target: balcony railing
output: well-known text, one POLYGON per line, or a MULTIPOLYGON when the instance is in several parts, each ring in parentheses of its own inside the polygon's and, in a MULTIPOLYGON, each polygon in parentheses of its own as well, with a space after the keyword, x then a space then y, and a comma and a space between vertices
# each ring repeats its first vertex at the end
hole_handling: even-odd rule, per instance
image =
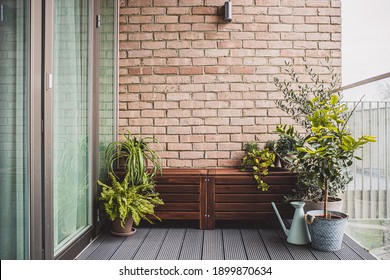
POLYGON ((377 137, 377 142, 368 144, 356 154, 364 160, 355 160, 352 170, 352 174, 354 179, 347 188, 344 194, 344 211, 348 213, 350 218, 347 231, 351 237, 355 238, 360 243, 368 249, 379 259, 390 259, 390 143, 390 79, 386 79, 382 79, 373 83, 355 86, 344 92, 344 96, 348 98, 348 94, 354 94, 357 98, 360 90, 366 97, 375 96, 371 99, 378 99, 383 98, 383 101, 350 101, 346 102, 349 107, 354 110, 349 123, 349 127, 355 136, 360 136, 364 134, 372 135, 377 137), (377 92, 387 88, 389 92, 377 92))

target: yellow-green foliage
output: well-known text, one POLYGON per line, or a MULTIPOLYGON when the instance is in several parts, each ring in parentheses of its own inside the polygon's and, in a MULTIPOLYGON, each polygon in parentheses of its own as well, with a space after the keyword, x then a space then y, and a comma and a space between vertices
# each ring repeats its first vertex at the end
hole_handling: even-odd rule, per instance
POLYGON ((247 151, 247 155, 242 159, 242 168, 241 170, 245 171, 247 167, 253 167, 253 176, 257 183, 257 187, 263 191, 267 191, 269 189, 269 185, 262 180, 262 176, 268 175, 268 167, 274 167, 275 155, 272 151, 271 153, 268 148, 264 149, 254 149, 247 151))
POLYGON ((122 226, 124 227, 124 223, 127 218, 132 217, 137 226, 143 218, 151 223, 153 222, 147 218, 147 215, 152 215, 160 220, 154 213, 155 206, 164 204, 163 202, 158 196, 159 194, 154 191, 155 184, 150 174, 146 172, 143 173, 142 183, 136 186, 129 184, 130 172, 128 172, 122 182, 119 182, 111 171, 109 174, 112 184, 108 185, 100 181, 97 182, 102 188, 100 200, 103 201, 105 210, 112 222, 115 218, 119 218, 122 226))

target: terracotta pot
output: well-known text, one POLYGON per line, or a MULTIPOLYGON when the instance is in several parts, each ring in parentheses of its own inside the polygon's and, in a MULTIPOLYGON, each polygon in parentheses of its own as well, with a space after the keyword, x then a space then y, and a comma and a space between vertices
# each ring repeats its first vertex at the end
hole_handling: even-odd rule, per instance
MULTIPOLYGON (((342 212, 343 202, 344 201, 340 198, 329 198, 328 203, 328 210, 331 211, 342 212)), ((324 208, 324 202, 308 201, 304 201, 305 203, 304 210, 305 212, 313 210, 323 210, 324 208)))
POLYGON ((124 227, 121 226, 120 220, 121 219, 117 218, 113 221, 112 222, 112 228, 111 232, 113 235, 120 236, 129 236, 134 234, 136 230, 132 227, 133 225, 133 221, 132 217, 131 217, 126 220, 125 221, 124 227))

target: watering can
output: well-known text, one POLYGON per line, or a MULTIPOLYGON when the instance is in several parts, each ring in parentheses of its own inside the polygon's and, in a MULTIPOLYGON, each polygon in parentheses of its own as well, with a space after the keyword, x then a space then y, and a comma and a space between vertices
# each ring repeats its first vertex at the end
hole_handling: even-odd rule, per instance
POLYGON ((287 236, 287 242, 293 244, 299 245, 303 245, 307 244, 311 242, 311 240, 307 225, 304 219, 304 213, 303 206, 306 204, 303 202, 294 202, 296 201, 290 203, 295 209, 294 215, 290 229, 286 228, 282 219, 274 203, 272 201, 271 203, 275 211, 281 225, 284 231, 287 236))

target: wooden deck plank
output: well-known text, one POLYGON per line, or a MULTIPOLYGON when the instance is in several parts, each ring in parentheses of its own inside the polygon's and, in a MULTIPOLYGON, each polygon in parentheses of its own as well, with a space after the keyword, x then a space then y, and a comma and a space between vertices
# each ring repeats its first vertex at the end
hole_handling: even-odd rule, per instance
POLYGON ((202 258, 202 259, 207 260, 223 260, 224 258, 223 241, 222 234, 222 230, 220 229, 216 229, 214 230, 205 230, 204 235, 202 258))
POLYGON ((87 260, 90 255, 96 250, 107 237, 108 236, 106 233, 102 233, 87 247, 76 257, 76 260, 87 260))
POLYGON ((270 257, 257 229, 241 229, 241 232, 248 259, 251 260, 266 260, 270 259, 270 257))
POLYGON ((364 248, 355 241, 350 237, 348 235, 344 234, 343 241, 346 245, 356 252, 362 259, 369 260, 376 260, 377 258, 370 253, 369 252, 368 250, 364 248))
POLYGON ((162 228, 146 227, 138 228, 135 235, 127 237, 115 237, 107 233, 103 233, 86 248, 76 259, 81 260, 89 259, 94 260, 114 259, 119 260, 141 259, 190 260, 238 259, 261 260, 271 259, 276 260, 294 259, 299 260, 317 259, 322 260, 349 260, 364 259, 375 260, 376 258, 345 234, 342 249, 336 252, 324 252, 313 249, 308 245, 299 246, 287 243, 286 237, 281 229, 230 229, 202 230, 190 228, 162 228))
POLYGON ((240 230, 238 229, 223 229, 222 233, 223 235, 223 242, 225 257, 226 260, 247 260, 247 257, 240 230))
POLYGON ((111 257, 115 252, 121 245, 125 239, 125 237, 119 237, 108 234, 107 236, 99 246, 94 251, 88 258, 88 260, 107 260, 111 258, 111 257))
POLYGON ((362 257, 360 256, 348 246, 344 243, 342 243, 342 246, 340 250, 335 252, 335 254, 340 258, 338 259, 347 260, 362 260, 362 257))
POLYGON ((168 229, 164 228, 152 228, 146 238, 145 238, 143 243, 134 257, 135 260, 152 260, 156 259, 157 256, 162 245, 166 235, 168 231, 168 229))
POLYGON ((204 230, 194 229, 191 228, 186 230, 185 236, 183 242, 182 248, 181 250, 179 259, 182 260, 201 260, 202 258, 202 254, 203 240, 204 230))
POLYGON ((260 234, 269 253, 271 258, 271 260, 288 260, 293 259, 289 251, 278 234, 276 230, 271 230, 265 229, 267 230, 259 230, 260 234))
POLYGON ((294 260, 312 260, 316 259, 312 252, 310 251, 309 246, 310 245, 297 245, 291 244, 287 242, 287 238, 283 231, 278 229, 278 233, 287 248, 292 256, 294 260))
POLYGON ((312 252, 316 259, 321 260, 340 260, 334 252, 326 252, 317 250, 310 248, 311 253, 312 252))
POLYGON ((184 229, 177 229, 173 228, 168 230, 168 232, 162 245, 157 257, 158 260, 178 260, 180 255, 180 252, 182 247, 185 234, 186 230, 184 229))
POLYGON ((150 230, 149 228, 138 228, 136 233, 134 235, 126 237, 122 244, 111 257, 112 260, 129 260, 133 259, 135 255, 141 246, 144 241, 150 230))

